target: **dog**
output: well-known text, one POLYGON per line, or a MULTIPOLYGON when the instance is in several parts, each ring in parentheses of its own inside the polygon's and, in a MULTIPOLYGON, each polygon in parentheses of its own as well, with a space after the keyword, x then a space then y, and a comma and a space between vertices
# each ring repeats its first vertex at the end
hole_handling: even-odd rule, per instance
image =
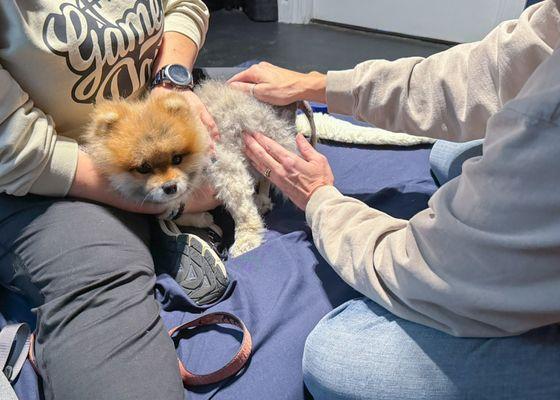
MULTIPOLYGON (((193 89, 214 119, 220 132, 220 140, 216 143, 214 157, 209 154, 210 141, 208 132, 182 95, 175 92, 135 101, 120 100, 103 102, 96 106, 85 136, 85 148, 99 169, 109 180, 114 189, 126 197, 140 203, 147 202, 164 203, 169 210, 161 216, 170 219, 181 213, 184 205, 195 190, 205 183, 209 183, 215 188, 217 197, 231 214, 235 224, 235 239, 229 253, 234 258, 257 247, 262 243, 265 229, 262 214, 273 208, 269 195, 270 185, 251 165, 244 154, 243 136, 245 132, 261 132, 291 151, 296 152, 296 104, 285 107, 273 107, 229 86, 225 82, 208 80, 193 89)), ((214 223, 210 213, 182 214, 176 222, 180 225, 207 227, 214 223)), ((313 127, 313 114, 307 104, 302 109, 313 127)), ((315 132, 312 128, 312 144, 316 142, 315 132)))

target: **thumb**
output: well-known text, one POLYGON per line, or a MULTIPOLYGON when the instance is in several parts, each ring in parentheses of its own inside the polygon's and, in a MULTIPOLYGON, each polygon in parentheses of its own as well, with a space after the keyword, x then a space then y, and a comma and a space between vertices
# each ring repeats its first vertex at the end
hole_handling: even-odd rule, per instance
POLYGON ((299 133, 296 137, 296 143, 299 150, 303 158, 308 162, 314 159, 318 153, 301 133, 299 133))

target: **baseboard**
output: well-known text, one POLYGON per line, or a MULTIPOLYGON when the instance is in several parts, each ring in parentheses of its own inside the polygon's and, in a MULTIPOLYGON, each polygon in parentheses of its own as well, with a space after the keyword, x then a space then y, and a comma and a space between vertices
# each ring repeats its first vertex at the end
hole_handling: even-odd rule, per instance
POLYGON ((452 46, 459 44, 458 42, 448 41, 440 39, 411 35, 401 33, 368 28, 346 24, 329 21, 322 20, 313 18, 309 21, 312 23, 349 29, 366 32, 398 37, 409 39, 418 40, 434 43, 447 45, 452 46))

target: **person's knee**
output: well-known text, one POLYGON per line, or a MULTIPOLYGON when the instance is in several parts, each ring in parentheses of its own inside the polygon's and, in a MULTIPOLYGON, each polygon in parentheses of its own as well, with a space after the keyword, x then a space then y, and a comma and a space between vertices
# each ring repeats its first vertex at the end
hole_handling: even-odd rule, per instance
POLYGON ((93 204, 81 202, 61 202, 54 204, 43 214, 35 218, 26 228, 29 235, 28 243, 16 250, 23 261, 28 273, 33 279, 47 300, 76 291, 95 290, 100 287, 113 288, 126 284, 135 284, 144 286, 154 278, 153 261, 148 247, 149 237, 148 223, 146 217, 131 214, 93 204))
POLYGON ((401 325, 402 320, 368 300, 352 300, 325 317, 309 335, 305 345, 303 361, 304 380, 308 389, 315 398, 328 399, 440 399, 458 399, 456 390, 441 372, 436 365, 429 365, 418 355, 419 351, 407 336, 401 325))

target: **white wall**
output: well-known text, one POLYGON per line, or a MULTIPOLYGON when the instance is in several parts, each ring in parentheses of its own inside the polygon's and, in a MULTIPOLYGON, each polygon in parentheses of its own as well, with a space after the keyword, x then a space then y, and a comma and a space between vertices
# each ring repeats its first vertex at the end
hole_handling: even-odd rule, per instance
POLYGON ((416 36, 432 38, 456 42, 467 42, 481 39, 501 21, 518 17, 524 8, 526 0, 278 0, 280 22, 306 23, 311 18, 380 30, 416 36))
POLYGON ((278 0, 279 22, 304 24, 309 22, 313 16, 313 0, 278 0))

